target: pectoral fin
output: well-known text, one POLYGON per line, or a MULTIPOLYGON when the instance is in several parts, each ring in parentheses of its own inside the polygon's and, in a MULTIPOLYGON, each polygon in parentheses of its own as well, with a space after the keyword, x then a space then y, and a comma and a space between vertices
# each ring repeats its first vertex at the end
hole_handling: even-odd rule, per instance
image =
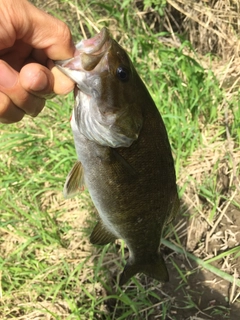
POLYGON ((123 156, 119 154, 119 153, 116 149, 112 148, 111 147, 112 153, 117 161, 119 161, 130 175, 133 176, 134 176, 138 173, 137 172, 129 163, 123 156))
POLYGON ((81 162, 77 161, 69 173, 66 179, 63 191, 64 198, 68 199, 69 198, 73 197, 78 193, 83 190, 83 168, 81 162))
POLYGON ((169 279, 169 275, 163 258, 161 254, 159 253, 156 258, 151 260, 146 263, 143 264, 139 263, 134 262, 136 261, 131 261, 131 257, 125 266, 124 270, 120 276, 119 286, 120 285, 121 286, 125 284, 131 277, 138 273, 143 273, 161 282, 167 282, 169 279))
POLYGON ((116 238, 111 232, 109 232, 103 224, 102 221, 99 221, 94 228, 90 237, 90 241, 92 244, 105 245, 109 243, 113 242, 117 239, 116 238))

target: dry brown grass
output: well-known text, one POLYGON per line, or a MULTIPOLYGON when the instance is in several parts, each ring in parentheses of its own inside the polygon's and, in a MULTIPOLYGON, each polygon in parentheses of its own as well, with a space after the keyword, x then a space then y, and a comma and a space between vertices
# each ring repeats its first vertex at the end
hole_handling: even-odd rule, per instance
POLYGON ((211 53, 220 57, 225 61, 230 60, 232 57, 239 58, 239 49, 240 43, 238 36, 240 29, 240 5, 238 1, 223 0, 205 1, 183 0, 167 0, 168 5, 166 10, 167 14, 166 21, 164 25, 169 32, 177 32, 181 34, 187 34, 189 40, 200 54, 206 54, 211 53))
MULTIPOLYGON (((212 67, 219 79, 225 86, 232 87, 238 84, 240 73, 240 53, 239 55, 240 45, 239 35, 240 29, 240 4, 238 0, 203 0, 199 1, 191 0, 166 0, 167 4, 163 18, 154 11, 154 7, 142 10, 141 14, 148 22, 151 27, 161 31, 168 31, 172 37, 164 38, 161 40, 171 46, 180 46, 181 44, 176 34, 182 35, 184 38, 188 39, 198 54, 198 58, 201 60, 201 64, 205 65, 207 68, 212 67), (211 54, 211 60, 205 56, 211 54)), ((139 7, 143 9, 141 5, 142 1, 136 1, 139 7)))

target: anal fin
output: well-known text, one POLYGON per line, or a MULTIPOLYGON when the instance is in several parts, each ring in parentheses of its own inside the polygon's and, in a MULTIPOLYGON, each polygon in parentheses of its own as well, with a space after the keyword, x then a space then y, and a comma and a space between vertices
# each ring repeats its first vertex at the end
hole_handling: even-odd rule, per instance
POLYGON ((116 236, 109 232, 103 224, 102 221, 99 221, 94 228, 92 232, 90 237, 90 241, 92 244, 105 245, 109 243, 113 242, 116 240, 116 236))

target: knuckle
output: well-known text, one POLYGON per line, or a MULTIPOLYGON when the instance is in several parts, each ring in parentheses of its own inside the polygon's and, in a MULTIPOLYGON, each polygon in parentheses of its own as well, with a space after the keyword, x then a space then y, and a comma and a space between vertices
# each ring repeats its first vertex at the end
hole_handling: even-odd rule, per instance
POLYGON ((64 22, 60 21, 59 20, 60 26, 59 24, 59 29, 62 39, 63 43, 68 44, 72 42, 72 38, 71 33, 69 28, 64 22))
POLYGON ((0 92, 0 118, 4 117, 4 116, 7 112, 10 107, 11 103, 11 102, 10 98, 6 95, 4 93, 0 92))

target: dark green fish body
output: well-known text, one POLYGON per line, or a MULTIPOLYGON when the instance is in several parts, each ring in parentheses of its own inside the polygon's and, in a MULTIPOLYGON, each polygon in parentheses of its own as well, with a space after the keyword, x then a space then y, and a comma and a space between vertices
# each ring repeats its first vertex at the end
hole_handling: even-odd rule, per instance
POLYGON ((113 40, 104 28, 96 37, 82 42, 77 47, 78 53, 73 59, 61 64, 60 69, 76 81, 78 89, 75 89, 76 101, 71 123, 79 162, 75 166, 68 176, 64 190, 65 196, 74 194, 81 185, 84 175, 84 182, 88 188, 92 199, 99 213, 100 220, 92 232, 90 240, 95 244, 106 244, 119 238, 125 241, 129 249, 129 258, 120 279, 121 285, 127 282, 130 277, 140 272, 144 273, 160 281, 168 281, 168 273, 159 249, 162 231, 164 224, 172 219, 178 211, 179 203, 177 192, 174 165, 167 134, 163 121, 151 97, 124 50, 113 40))

